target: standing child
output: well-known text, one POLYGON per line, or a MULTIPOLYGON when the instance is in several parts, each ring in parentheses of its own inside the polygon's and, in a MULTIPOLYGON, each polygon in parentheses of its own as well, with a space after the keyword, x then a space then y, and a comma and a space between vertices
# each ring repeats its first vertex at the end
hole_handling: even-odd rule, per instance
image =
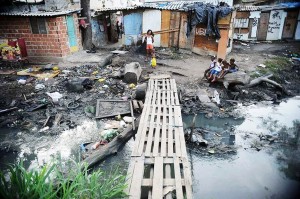
POLYGON ((214 68, 212 70, 208 79, 214 78, 213 79, 211 82, 215 82, 216 81, 218 76, 220 73, 222 69, 221 64, 223 60, 222 58, 218 58, 218 62, 216 63, 214 68))
POLYGON ((149 29, 147 32, 147 33, 143 39, 146 40, 146 57, 145 61, 148 61, 148 55, 151 59, 151 56, 153 52, 153 51, 154 35, 152 31, 152 30, 149 29))

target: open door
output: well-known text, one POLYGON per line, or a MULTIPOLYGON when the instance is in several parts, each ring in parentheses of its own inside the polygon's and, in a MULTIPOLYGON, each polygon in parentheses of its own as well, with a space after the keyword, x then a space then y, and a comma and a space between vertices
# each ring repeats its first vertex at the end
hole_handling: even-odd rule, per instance
POLYGON ((67 15, 66 20, 67 18, 67 27, 69 42, 70 50, 71 52, 75 52, 78 51, 77 38, 75 29, 74 20, 72 15, 67 15))

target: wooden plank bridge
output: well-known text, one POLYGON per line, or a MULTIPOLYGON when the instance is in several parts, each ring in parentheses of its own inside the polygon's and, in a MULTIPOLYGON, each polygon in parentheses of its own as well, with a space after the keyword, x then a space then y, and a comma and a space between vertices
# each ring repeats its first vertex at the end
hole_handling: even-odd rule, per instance
POLYGON ((178 97, 176 84, 174 79, 163 78, 161 79, 150 79, 148 85, 144 106, 132 154, 127 176, 129 185, 127 191, 129 198, 135 199, 146 198, 159 199, 163 198, 192 199, 192 186, 191 171, 187 156, 180 105, 178 97))

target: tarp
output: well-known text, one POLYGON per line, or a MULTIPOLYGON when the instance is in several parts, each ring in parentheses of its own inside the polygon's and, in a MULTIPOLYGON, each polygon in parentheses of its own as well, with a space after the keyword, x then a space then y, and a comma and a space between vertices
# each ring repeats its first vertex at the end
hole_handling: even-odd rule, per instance
POLYGON ((210 4, 196 3, 186 8, 189 12, 189 16, 187 32, 187 36, 189 36, 191 31, 195 25, 196 26, 198 24, 202 24, 207 25, 206 36, 213 35, 218 39, 221 37, 219 29, 217 25, 218 19, 219 17, 223 18, 230 14, 233 10, 232 8, 227 5, 217 6, 212 5, 210 4))

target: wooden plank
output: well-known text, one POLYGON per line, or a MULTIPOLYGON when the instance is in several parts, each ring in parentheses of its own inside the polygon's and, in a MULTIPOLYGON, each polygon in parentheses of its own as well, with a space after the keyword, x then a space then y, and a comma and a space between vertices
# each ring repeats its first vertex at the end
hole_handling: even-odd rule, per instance
POLYGON ((133 173, 131 185, 134 185, 130 187, 129 198, 130 199, 134 199, 141 198, 141 186, 144 173, 144 163, 143 158, 137 158, 135 162, 134 173, 133 173))
POLYGON ((155 90, 159 89, 158 88, 157 83, 158 85, 158 80, 156 78, 154 81, 154 86, 155 84, 154 89, 155 90))
POLYGON ((160 135, 160 130, 161 128, 158 124, 155 129, 155 136, 154 140, 153 155, 154 157, 159 156, 159 151, 160 135))
POLYGON ((166 116, 167 112, 166 114, 166 109, 167 108, 163 107, 163 111, 162 116, 163 116, 162 127, 162 131, 161 146, 161 156, 164 157, 166 156, 166 152, 167 146, 166 147, 167 142, 166 144, 167 138, 167 129, 166 131, 167 125, 166 116))
MULTIPOLYGON (((155 157, 151 157, 149 158, 145 158, 144 163, 147 164, 154 164, 155 162, 155 157)), ((163 159, 165 165, 166 164, 170 164, 174 163, 174 161, 173 157, 170 158, 166 157, 163 159)))
POLYGON ((163 85, 162 90, 163 90, 167 89, 165 87, 165 79, 161 80, 164 81, 162 83, 163 85))
POLYGON ((142 113, 141 119, 138 130, 135 142, 134 148, 132 152, 132 156, 139 156, 138 151, 140 142, 143 132, 147 130, 147 125, 144 124, 147 122, 149 115, 150 110, 150 106, 148 105, 149 106, 145 106, 142 113))
MULTIPOLYGON (((173 157, 173 129, 171 125, 169 124, 168 129, 168 157, 173 157)), ((169 108, 169 123, 170 123, 170 119, 172 116, 171 111, 169 108)))
POLYGON ((172 90, 171 92, 171 105, 174 106, 175 104, 174 92, 172 90))
MULTIPOLYGON (((168 10, 162 10, 161 15, 161 29, 170 29, 170 16, 171 12, 168 10)), ((169 47, 169 37, 170 33, 163 33, 165 34, 161 34, 161 47, 169 47)))
MULTIPOLYGON (((165 170, 166 174, 165 173, 166 179, 171 179, 171 165, 170 164, 166 164, 165 166, 165 170)), ((172 193, 168 193, 170 194, 167 194, 165 198, 168 199, 172 199, 172 193)))
POLYGON ((183 168, 185 184, 186 196, 187 199, 191 199, 192 197, 192 182, 191 173, 190 164, 186 158, 184 158, 183 160, 182 158, 183 168))
POLYGON ((181 181, 182 177, 181 179, 180 167, 180 163, 178 159, 178 157, 174 157, 174 169, 176 188, 176 199, 183 199, 183 193, 181 181))
POLYGON ((166 91, 167 97, 167 105, 170 105, 170 92, 172 91, 166 91))
POLYGON ((166 105, 166 91, 162 91, 162 105, 166 105))
MULTIPOLYGON (((163 179, 163 186, 175 186, 176 184, 175 179, 163 179)), ((142 186, 151 187, 153 186, 153 179, 143 179, 142 182, 142 186)), ((183 178, 181 181, 182 186, 186 185, 185 184, 185 180, 183 178)))
MULTIPOLYGON (((146 128, 146 129, 141 136, 141 138, 139 142, 138 153, 141 156, 143 153, 145 140, 146 136, 146 132, 148 131, 149 132, 148 134, 149 136, 150 130, 152 130, 152 134, 153 133, 153 125, 154 121, 155 113, 156 106, 153 106, 151 111, 150 126, 150 128, 148 128, 148 125, 146 124, 144 124, 144 128, 146 128), (150 129, 151 128, 152 126, 152 129, 150 129)), ((152 144, 152 139, 151 141, 151 146, 152 144)), ((148 139, 147 146, 149 141, 148 139)), ((152 137, 154 135, 151 135, 151 136, 152 137)))
POLYGON ((135 130, 135 119, 133 111, 133 107, 132 102, 132 101, 128 103, 130 103, 130 107, 132 120, 132 128, 134 132, 135 130))
POLYGON ((161 105, 161 90, 158 90, 158 97, 157 104, 161 105))
POLYGON ((163 157, 155 157, 154 171, 153 182, 153 198, 158 199, 163 198, 163 164, 163 157))
POLYGON ((147 139, 147 143, 145 153, 145 157, 150 157, 151 155, 151 151, 153 143, 153 136, 154 128, 154 124, 150 124, 150 127, 147 139))
POLYGON ((168 78, 166 81, 166 86, 167 84, 166 88, 167 90, 171 90, 170 85, 170 80, 168 78))
POLYGON ((176 156, 179 157, 182 155, 181 150, 181 142, 178 129, 175 128, 175 134, 174 132, 175 142, 175 146, 176 156))
POLYGON ((161 74, 157 75, 149 75, 151 81, 153 78, 153 80, 158 79, 169 79, 172 77, 170 75, 166 74, 161 74))
MULTIPOLYGON (((151 167, 150 172, 150 178, 152 181, 154 173, 154 168, 151 167)), ((148 199, 152 199, 152 189, 150 189, 148 193, 148 199)), ((143 186, 143 181, 142 184, 143 186)), ((152 183, 151 184, 152 186, 152 183)))
POLYGON ((144 106, 143 102, 142 101, 138 101, 138 104, 141 111, 143 110, 144 106))

